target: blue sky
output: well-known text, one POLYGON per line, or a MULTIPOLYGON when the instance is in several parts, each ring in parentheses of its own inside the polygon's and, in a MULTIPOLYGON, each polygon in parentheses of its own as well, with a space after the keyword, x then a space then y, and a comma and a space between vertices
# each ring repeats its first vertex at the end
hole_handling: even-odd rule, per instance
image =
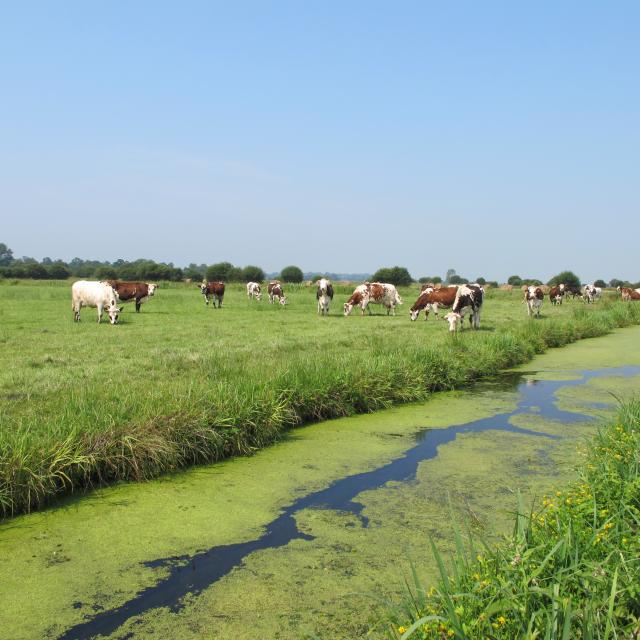
POLYGON ((640 279, 637 244, 640 233, 640 45, 640 3, 377 2, 36 2, 2 3, 0 20, 0 238, 19 255, 108 259, 146 257, 180 264, 225 261, 258 264, 270 272, 292 262, 307 270, 362 272, 393 264, 406 265, 414 276, 443 274, 449 267, 470 278, 506 279, 510 274, 545 278, 569 267, 585 280, 616 277, 640 279))

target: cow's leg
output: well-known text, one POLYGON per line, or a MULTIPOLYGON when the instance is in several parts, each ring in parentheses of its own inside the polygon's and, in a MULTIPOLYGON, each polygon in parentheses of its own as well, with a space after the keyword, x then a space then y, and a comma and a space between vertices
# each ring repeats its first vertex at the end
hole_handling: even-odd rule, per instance
POLYGON ((138 314, 140 311, 141 304, 141 300, 140 300, 136 298, 135 301, 135 309, 138 314))
POLYGON ((439 312, 438 314, 439 307, 438 302, 436 302, 432 304, 432 309, 434 314, 437 320, 439 317, 439 312))
POLYGON ((98 323, 102 322, 101 321, 101 318, 103 314, 103 306, 102 304, 98 304, 97 307, 98 319, 98 323))

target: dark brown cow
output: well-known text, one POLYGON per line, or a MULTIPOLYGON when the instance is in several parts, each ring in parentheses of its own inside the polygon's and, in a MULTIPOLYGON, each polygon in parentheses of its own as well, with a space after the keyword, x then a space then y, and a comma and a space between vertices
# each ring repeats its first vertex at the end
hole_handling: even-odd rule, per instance
POLYGON ((276 301, 283 306, 286 304, 286 298, 284 294, 283 288, 279 281, 270 281, 267 290, 269 298, 269 302, 272 304, 276 301))
POLYGON ((577 297, 581 297, 582 296, 582 292, 580 288, 572 285, 568 285, 566 286, 565 287, 565 295, 568 300, 570 295, 573 300, 577 297))
POLYGON ((221 308, 223 301, 225 290, 225 286, 224 282, 214 281, 212 282, 204 282, 198 285, 205 300, 205 305, 209 305, 209 297, 211 297, 213 302, 212 306, 216 308, 216 300, 218 303, 217 307, 221 308))
POLYGON ((640 291, 633 289, 629 287, 622 287, 618 286, 617 288, 621 293, 622 300, 627 301, 632 301, 640 300, 640 291))
POLYGON ((561 305, 565 294, 565 287, 562 283, 561 285, 551 287, 549 291, 549 297, 552 305, 561 305))
POLYGON ((118 293, 119 301, 125 302, 135 301, 135 308, 136 312, 140 311, 141 304, 149 298, 154 296, 157 285, 155 284, 140 282, 132 282, 116 280, 107 280, 106 282, 118 293))
POLYGON ((433 310, 434 314, 438 317, 438 308, 443 307, 448 308, 452 306, 455 300, 458 289, 458 286, 454 285, 453 286, 443 287, 439 289, 431 288, 424 289, 410 310, 410 317, 412 321, 415 321, 419 315, 421 310, 425 309, 425 320, 428 320, 429 311, 433 310))

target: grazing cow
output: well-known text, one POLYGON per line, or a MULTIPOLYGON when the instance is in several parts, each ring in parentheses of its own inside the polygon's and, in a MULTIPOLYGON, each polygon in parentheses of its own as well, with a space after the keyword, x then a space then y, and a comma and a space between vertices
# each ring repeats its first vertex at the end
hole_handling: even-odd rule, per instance
POLYGON ((582 296, 582 292, 579 286, 570 285, 566 285, 564 291, 565 295, 565 299, 570 299, 568 298, 574 299, 582 296))
POLYGON ((418 317, 421 310, 425 309, 425 321, 428 320, 429 311, 432 310, 438 318, 438 307, 450 308, 453 304, 458 290, 458 285, 447 286, 439 289, 431 288, 424 289, 410 310, 410 320, 415 321, 418 317))
POLYGON ((561 305, 565 294, 565 284, 559 284, 561 285, 551 287, 549 293, 549 297, 552 305, 561 305))
POLYGON ((120 302, 126 302, 135 301, 135 308, 136 312, 140 311, 141 304, 149 298, 154 296, 157 285, 155 284, 140 282, 131 282, 115 280, 109 280, 105 281, 118 293, 120 302))
POLYGON ((323 278, 318 281, 316 294, 317 302, 317 310, 320 315, 328 315, 330 302, 333 298, 334 293, 332 285, 328 279, 323 278))
POLYGON ((348 316, 351 312, 354 306, 361 306, 361 314, 363 317, 367 308, 370 315, 372 311, 368 308, 370 304, 382 304, 387 310, 387 316, 390 312, 395 316, 395 306, 404 304, 394 285, 385 283, 370 283, 366 282, 356 288, 352 295, 343 307, 344 315, 348 316))
POLYGON ((268 291, 269 301, 272 305, 275 301, 284 306, 286 303, 286 298, 283 289, 282 285, 277 281, 273 281, 268 284, 268 291))
POLYGON ((117 324, 120 310, 117 306, 118 295, 111 285, 105 282, 91 281, 77 281, 72 286, 72 308, 74 316, 74 321, 81 322, 80 311, 83 306, 97 308, 98 316, 98 322, 100 324, 104 308, 106 308, 111 324, 117 324))
POLYGON ((640 300, 640 290, 634 289, 627 287, 622 287, 618 286, 617 288, 621 293, 622 300, 627 301, 636 300, 640 300))
POLYGON ((217 303, 217 307, 221 308, 223 301, 225 290, 225 283, 217 281, 208 282, 204 281, 199 285, 198 285, 204 298, 206 307, 209 303, 209 298, 212 297, 212 307, 215 308, 217 303))
POLYGON ((458 288, 452 309, 445 317, 449 324, 449 331, 454 332, 458 330, 458 327, 462 328, 462 320, 465 315, 469 314, 469 318, 470 324, 474 329, 478 329, 480 324, 480 314, 484 299, 484 291, 483 287, 477 284, 470 284, 466 285, 462 285, 458 288))
POLYGON ((534 315, 539 317, 542 304, 544 298, 544 294, 542 290, 539 286, 531 285, 526 288, 524 295, 523 303, 525 303, 527 307, 527 312, 529 316, 534 315))
POLYGON ((246 286, 247 295, 250 299, 254 298, 259 301, 261 300, 261 287, 259 283, 253 282, 248 282, 246 286))
POLYGON ((588 284, 584 286, 583 297, 584 301, 590 304, 593 303, 601 297, 602 293, 602 287, 597 287, 593 284, 588 284))

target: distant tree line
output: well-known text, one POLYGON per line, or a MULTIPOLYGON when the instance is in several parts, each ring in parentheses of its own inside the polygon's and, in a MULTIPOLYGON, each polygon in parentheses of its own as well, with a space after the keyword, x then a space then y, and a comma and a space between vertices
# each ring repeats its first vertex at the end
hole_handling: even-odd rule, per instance
MULTIPOLYGON (((264 281, 265 273, 263 269, 252 264, 242 267, 235 266, 229 262, 221 262, 209 265, 192 263, 183 268, 177 267, 172 263, 157 262, 147 259, 140 259, 133 261, 119 259, 114 262, 82 259, 77 257, 68 262, 58 259, 44 258, 40 261, 30 257, 15 258, 11 249, 4 243, 0 243, 0 278, 55 279, 80 278, 158 281, 182 281, 183 279, 234 282, 264 281)), ((279 278, 285 282, 302 282, 304 273, 296 266, 290 265, 282 269, 279 278)))
MULTIPOLYGON (((192 263, 183 268, 177 267, 172 263, 155 262, 149 259, 141 259, 130 261, 119 259, 114 262, 82 259, 77 257, 68 262, 58 259, 44 258, 40 261, 26 256, 15 258, 12 250, 4 243, 0 243, 0 278, 54 279, 83 278, 159 281, 181 281, 185 279, 232 282, 262 282, 267 278, 263 269, 254 265, 240 267, 228 262, 221 262, 209 265, 192 263)), ((406 267, 398 266, 380 268, 370 277, 371 281, 387 282, 399 286, 410 285, 415 281, 406 267)), ((306 274, 294 264, 283 268, 276 278, 286 283, 299 283, 306 279, 315 280, 323 276, 306 274)), ((443 279, 439 276, 424 276, 417 279, 421 283, 465 284, 471 281, 456 273, 455 269, 449 269, 443 279)), ((563 271, 549 280, 550 286, 562 283, 571 286, 581 286, 580 278, 571 271, 563 271)), ((593 283, 600 287, 615 287, 619 286, 640 287, 640 283, 614 278, 607 282, 600 278, 593 283)), ((541 280, 513 275, 508 278, 507 283, 515 286, 543 284, 541 280)), ((497 282, 480 277, 472 281, 484 285, 497 286, 497 282)), ((336 280, 337 274, 324 273, 326 277, 336 280)))

